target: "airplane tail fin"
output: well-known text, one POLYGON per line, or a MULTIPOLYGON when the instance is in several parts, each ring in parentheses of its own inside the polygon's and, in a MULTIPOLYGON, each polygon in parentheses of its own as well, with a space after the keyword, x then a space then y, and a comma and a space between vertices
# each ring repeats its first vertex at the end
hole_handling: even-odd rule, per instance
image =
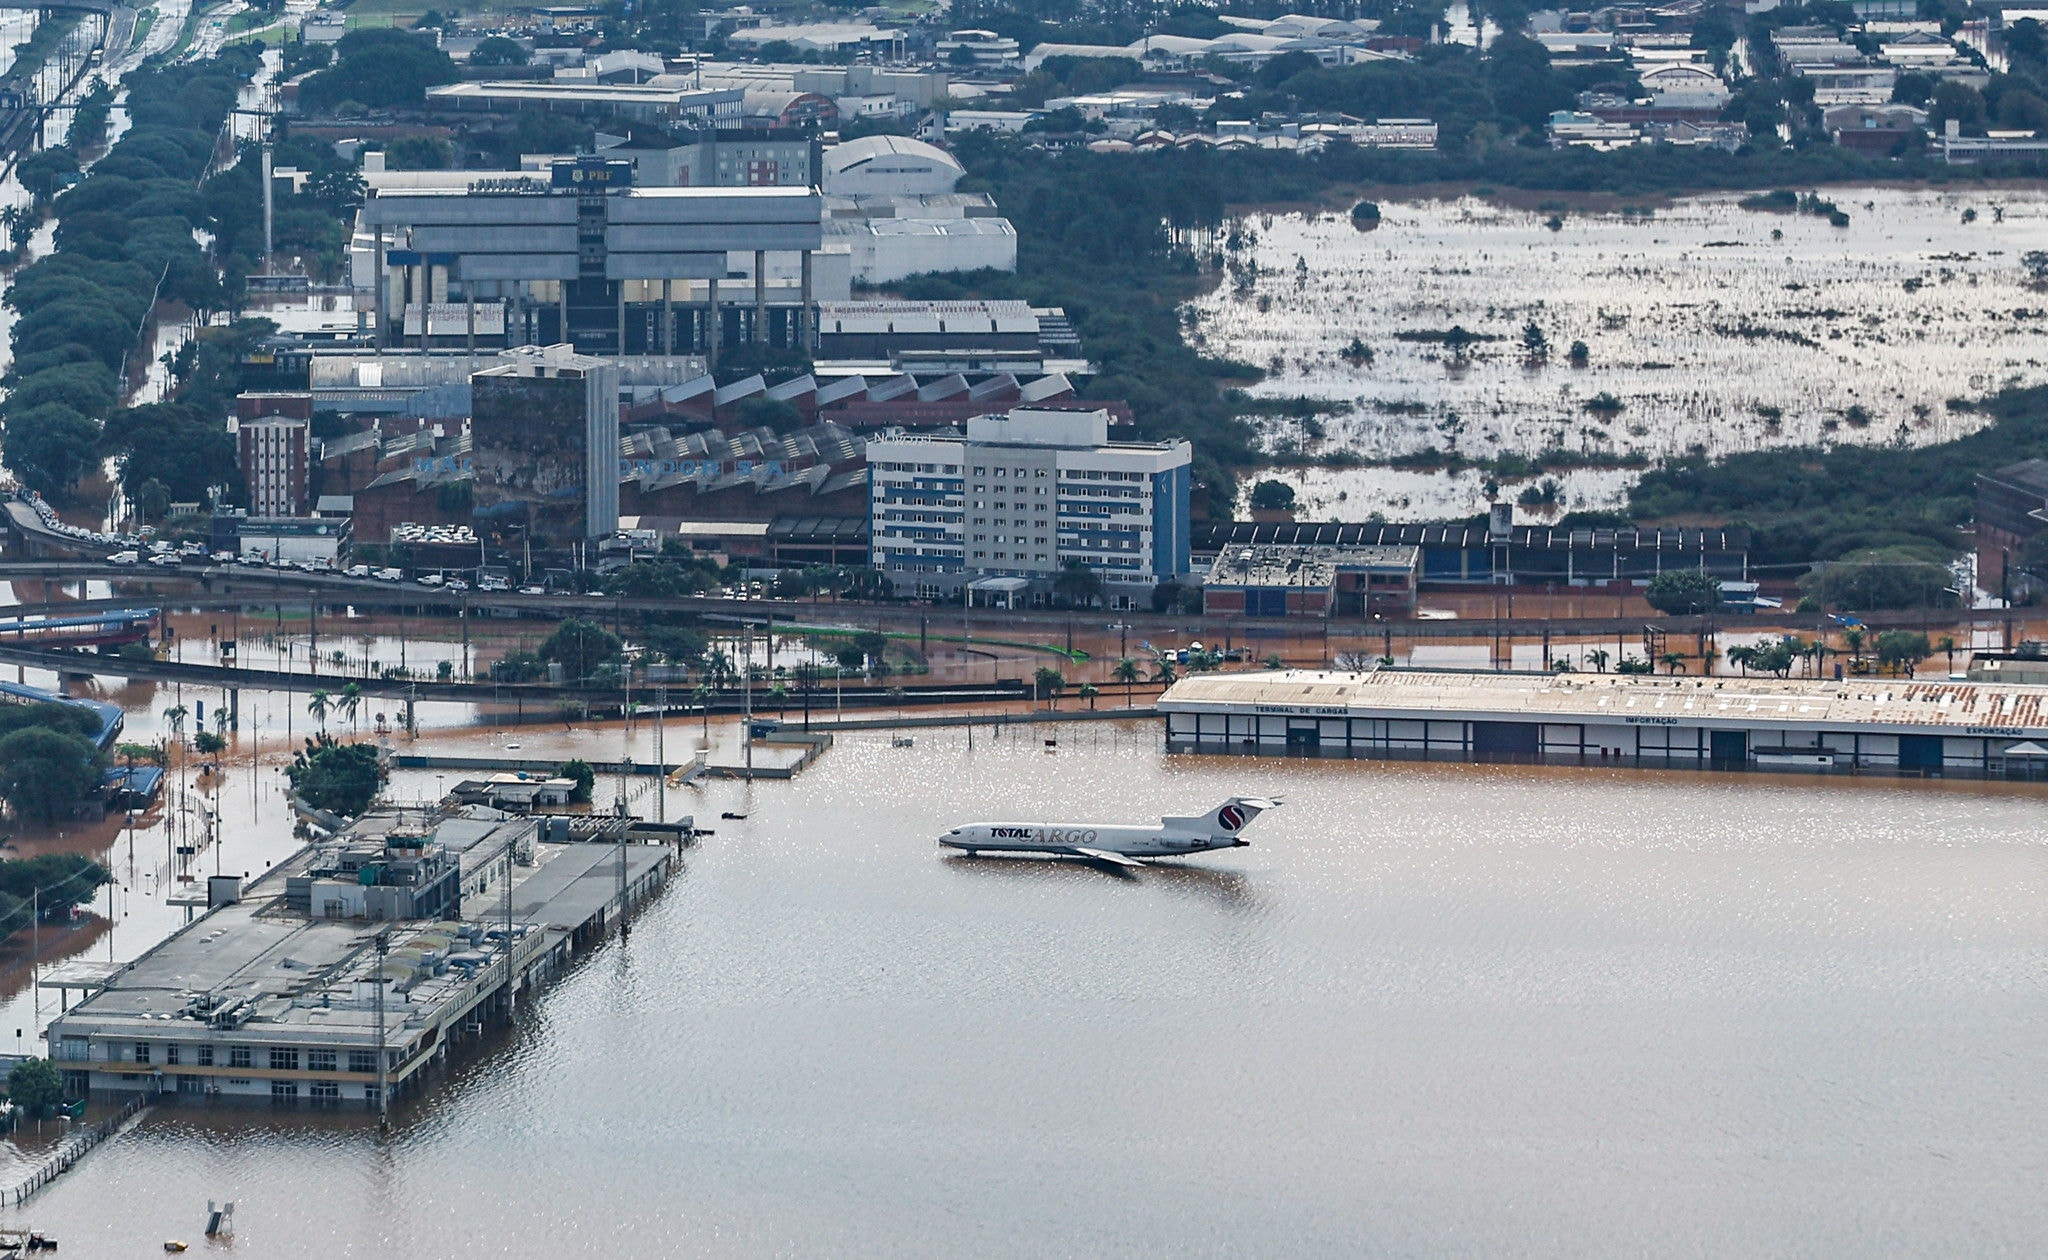
POLYGON ((1205 815, 1186 817, 1167 817, 1162 820, 1167 829, 1179 828, 1197 831, 1209 835, 1236 835, 1262 812, 1277 808, 1282 803, 1279 799, 1234 797, 1205 815))

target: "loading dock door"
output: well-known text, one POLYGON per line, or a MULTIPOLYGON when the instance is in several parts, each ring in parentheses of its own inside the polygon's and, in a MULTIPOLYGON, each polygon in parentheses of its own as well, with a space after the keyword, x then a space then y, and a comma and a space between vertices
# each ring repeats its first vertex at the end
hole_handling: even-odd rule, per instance
POLYGON ((1290 752, 1296 751, 1311 752, 1319 750, 1320 742, 1320 725, 1314 720, 1305 721, 1289 720, 1286 738, 1286 746, 1290 752))
POLYGON ((1716 769, 1727 769, 1742 768, 1747 763, 1747 733, 1743 731, 1710 731, 1710 765, 1716 769))
POLYGON ((1930 774, 1939 775, 1943 769, 1945 752, 1943 736, 1902 735, 1898 737, 1899 763, 1901 771, 1917 771, 1930 774))
POLYGON ((1536 723, 1474 721, 1472 725, 1472 746, 1474 754, 1481 757, 1520 757, 1535 758, 1540 748, 1540 728, 1536 723))

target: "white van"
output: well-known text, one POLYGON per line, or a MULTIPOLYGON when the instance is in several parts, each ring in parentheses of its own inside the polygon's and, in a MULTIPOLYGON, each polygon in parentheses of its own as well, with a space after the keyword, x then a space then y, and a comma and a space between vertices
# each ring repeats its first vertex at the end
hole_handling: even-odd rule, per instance
POLYGON ((376 580, 387 582, 399 582, 403 580, 403 574, 401 570, 396 568, 384 568, 379 570, 373 575, 376 580))
POLYGON ((108 557, 107 563, 118 565, 135 565, 139 563, 140 557, 138 552, 134 550, 123 550, 108 557))

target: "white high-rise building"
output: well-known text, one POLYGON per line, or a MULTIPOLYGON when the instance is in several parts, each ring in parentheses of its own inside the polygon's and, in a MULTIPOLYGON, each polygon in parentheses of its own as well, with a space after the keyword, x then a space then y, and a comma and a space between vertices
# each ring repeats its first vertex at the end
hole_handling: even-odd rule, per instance
POLYGON ((1104 602, 1114 608, 1139 606, 1155 585, 1189 573, 1190 444, 1186 442, 1111 443, 1108 413, 1021 409, 969 419, 965 433, 874 438, 868 445, 873 562, 899 592, 927 598, 959 598, 964 585, 978 602, 1011 605, 1046 602, 1062 569, 1081 564, 1101 577, 1104 602))

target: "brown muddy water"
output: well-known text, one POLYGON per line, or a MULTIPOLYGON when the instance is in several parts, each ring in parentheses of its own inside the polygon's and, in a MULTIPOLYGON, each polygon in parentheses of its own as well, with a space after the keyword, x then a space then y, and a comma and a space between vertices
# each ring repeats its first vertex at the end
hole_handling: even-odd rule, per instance
MULTIPOLYGON (((1112 1255, 2035 1255, 2048 1245, 2047 857, 2039 791, 1927 783, 1165 756, 1153 725, 1076 724, 1045 732, 919 731, 913 748, 851 735, 796 781, 677 790, 667 804, 714 827, 636 924, 537 997, 514 1032, 456 1064, 381 1137, 356 1112, 160 1109, 10 1216, 59 1235, 67 1254, 137 1257, 198 1234, 208 1198, 238 1202, 237 1254, 257 1256, 1112 1255), (941 857, 934 835, 975 817, 1145 821, 1250 791, 1285 796, 1241 849, 1127 876, 1053 862, 941 857)), ((613 730, 522 732, 538 752, 612 753, 625 737, 613 730)), ((283 821, 249 805, 248 846, 283 821)), ((395 794, 428 796, 431 775, 404 773, 395 794)))

